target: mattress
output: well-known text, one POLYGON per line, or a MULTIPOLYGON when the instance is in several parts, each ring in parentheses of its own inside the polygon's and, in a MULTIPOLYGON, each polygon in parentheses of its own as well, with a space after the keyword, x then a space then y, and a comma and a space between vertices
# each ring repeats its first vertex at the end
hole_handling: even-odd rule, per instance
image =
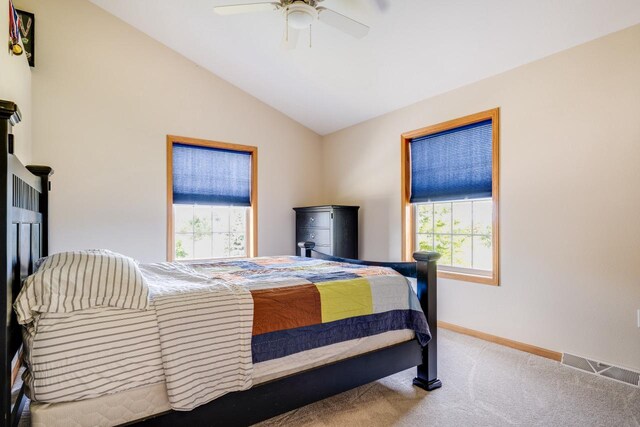
MULTIPOLYGON (((31 407, 31 417, 32 427, 110 426, 126 423, 170 410, 166 389, 164 382, 157 382, 98 397, 72 402, 50 403, 32 402, 31 407)), ((411 330, 400 330, 352 340, 326 346, 255 364, 254 369, 254 386, 272 380, 365 353, 410 340, 416 336, 411 330)))

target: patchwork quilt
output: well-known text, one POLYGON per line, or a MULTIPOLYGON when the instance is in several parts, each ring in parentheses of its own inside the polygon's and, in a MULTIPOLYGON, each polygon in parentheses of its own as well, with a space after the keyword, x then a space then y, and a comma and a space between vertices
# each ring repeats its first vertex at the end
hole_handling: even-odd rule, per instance
POLYGON ((340 342, 374 335, 389 331, 408 329, 414 331, 421 345, 426 345, 431 338, 428 326, 417 297, 406 278, 389 268, 331 262, 317 259, 287 256, 283 257, 267 257, 189 265, 197 272, 210 278, 244 286, 250 291, 254 305, 252 340, 252 361, 257 363, 340 342))

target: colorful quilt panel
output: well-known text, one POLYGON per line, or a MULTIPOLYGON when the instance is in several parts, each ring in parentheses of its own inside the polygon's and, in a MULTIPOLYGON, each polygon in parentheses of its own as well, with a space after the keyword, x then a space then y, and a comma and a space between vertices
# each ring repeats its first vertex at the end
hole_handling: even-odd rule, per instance
POLYGON ((425 346, 431 337, 427 322, 418 300, 407 279, 391 269, 325 261, 316 259, 284 256, 234 260, 223 260, 211 263, 191 265, 197 272, 213 279, 222 279, 231 283, 243 285, 250 291, 254 302, 254 314, 252 348, 252 360, 256 363, 319 347, 396 330, 407 329, 415 331, 417 339, 425 346))

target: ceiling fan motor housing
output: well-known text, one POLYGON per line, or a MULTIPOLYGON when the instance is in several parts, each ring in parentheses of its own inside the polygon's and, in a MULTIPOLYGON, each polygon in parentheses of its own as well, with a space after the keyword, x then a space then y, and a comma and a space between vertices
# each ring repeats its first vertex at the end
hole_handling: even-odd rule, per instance
POLYGON ((288 25, 292 28, 297 29, 301 29, 308 28, 311 23, 317 18, 318 13, 315 7, 304 1, 295 1, 285 6, 285 11, 287 18, 288 25))

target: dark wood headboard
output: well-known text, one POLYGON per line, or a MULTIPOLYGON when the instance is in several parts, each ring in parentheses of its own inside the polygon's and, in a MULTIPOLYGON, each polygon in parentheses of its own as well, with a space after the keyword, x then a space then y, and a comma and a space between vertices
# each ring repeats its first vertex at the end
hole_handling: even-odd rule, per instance
POLYGON ((2 277, 0 296, 0 343, 1 347, 0 364, 2 368, 0 394, 0 403, 2 407, 2 425, 12 426, 17 424, 24 405, 24 393, 21 389, 12 405, 11 390, 19 368, 22 343, 22 332, 12 307, 24 279, 33 272, 35 261, 48 254, 48 201, 49 177, 53 172, 49 166, 24 166, 13 153, 14 138, 11 133, 12 127, 20 122, 21 114, 16 104, 8 101, 0 101, 0 223, 6 226, 0 226, 0 244, 0 271, 6 272, 2 277))

